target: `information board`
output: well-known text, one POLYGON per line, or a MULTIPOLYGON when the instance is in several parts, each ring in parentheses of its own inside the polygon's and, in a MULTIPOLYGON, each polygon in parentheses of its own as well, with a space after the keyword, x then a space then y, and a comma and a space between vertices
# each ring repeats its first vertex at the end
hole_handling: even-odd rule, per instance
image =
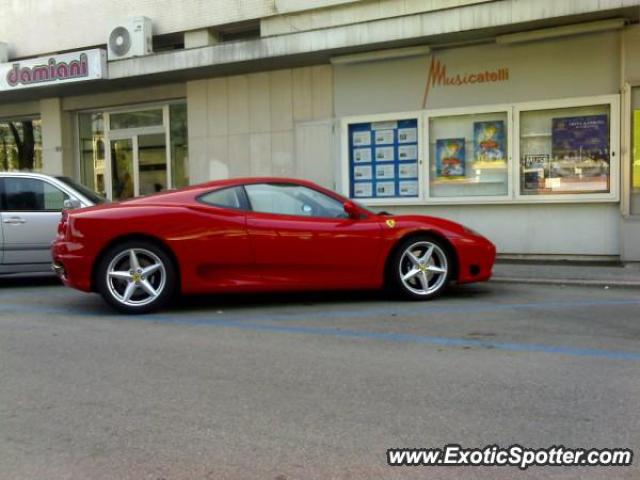
POLYGON ((354 198, 409 198, 418 196, 418 119, 405 119, 401 120, 350 124, 348 128, 349 146, 350 196, 354 198))

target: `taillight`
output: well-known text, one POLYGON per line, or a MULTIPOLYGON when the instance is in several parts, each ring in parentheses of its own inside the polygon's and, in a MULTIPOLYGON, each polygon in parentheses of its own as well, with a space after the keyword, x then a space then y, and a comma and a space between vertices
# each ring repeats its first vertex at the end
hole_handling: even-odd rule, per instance
POLYGON ((64 210, 63 209, 60 221, 58 225, 58 235, 64 237, 66 236, 68 221, 68 211, 64 210))

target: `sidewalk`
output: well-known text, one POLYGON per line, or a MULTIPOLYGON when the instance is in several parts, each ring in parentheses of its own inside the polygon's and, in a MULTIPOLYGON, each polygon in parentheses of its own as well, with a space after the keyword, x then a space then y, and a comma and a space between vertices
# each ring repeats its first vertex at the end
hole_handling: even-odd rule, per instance
POLYGON ((494 267, 492 281, 499 282, 531 283, 565 285, 589 285, 606 287, 610 286, 640 288, 640 263, 634 263, 615 265, 608 264, 604 265, 572 263, 529 263, 506 261, 498 261, 494 267))

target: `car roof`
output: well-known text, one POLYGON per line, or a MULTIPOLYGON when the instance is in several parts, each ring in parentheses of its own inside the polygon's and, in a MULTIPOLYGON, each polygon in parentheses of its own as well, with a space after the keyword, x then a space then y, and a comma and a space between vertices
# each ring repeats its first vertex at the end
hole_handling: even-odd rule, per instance
POLYGON ((7 176, 24 177, 24 176, 36 178, 49 179, 55 179, 57 176, 33 172, 13 171, 0 171, 0 176, 7 176))
POLYGON ((307 186, 317 188, 318 185, 310 181, 285 177, 263 176, 259 177, 239 177, 226 179, 216 180, 195 185, 192 187, 201 188, 205 188, 241 185, 263 183, 287 183, 307 186))

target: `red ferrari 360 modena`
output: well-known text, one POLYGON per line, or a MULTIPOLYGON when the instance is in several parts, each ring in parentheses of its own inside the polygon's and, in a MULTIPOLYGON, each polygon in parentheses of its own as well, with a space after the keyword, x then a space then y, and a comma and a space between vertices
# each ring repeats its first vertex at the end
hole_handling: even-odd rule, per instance
POLYGON ((66 285, 88 292, 99 292, 110 305, 126 313, 144 313, 164 306, 176 293, 187 294, 297 290, 375 289, 387 286, 411 299, 429 299, 441 293, 451 281, 466 283, 490 279, 496 251, 492 242, 472 230, 451 221, 425 216, 376 214, 337 194, 307 181, 278 178, 251 178, 216 181, 123 202, 63 212, 53 247, 54 268, 66 285))

